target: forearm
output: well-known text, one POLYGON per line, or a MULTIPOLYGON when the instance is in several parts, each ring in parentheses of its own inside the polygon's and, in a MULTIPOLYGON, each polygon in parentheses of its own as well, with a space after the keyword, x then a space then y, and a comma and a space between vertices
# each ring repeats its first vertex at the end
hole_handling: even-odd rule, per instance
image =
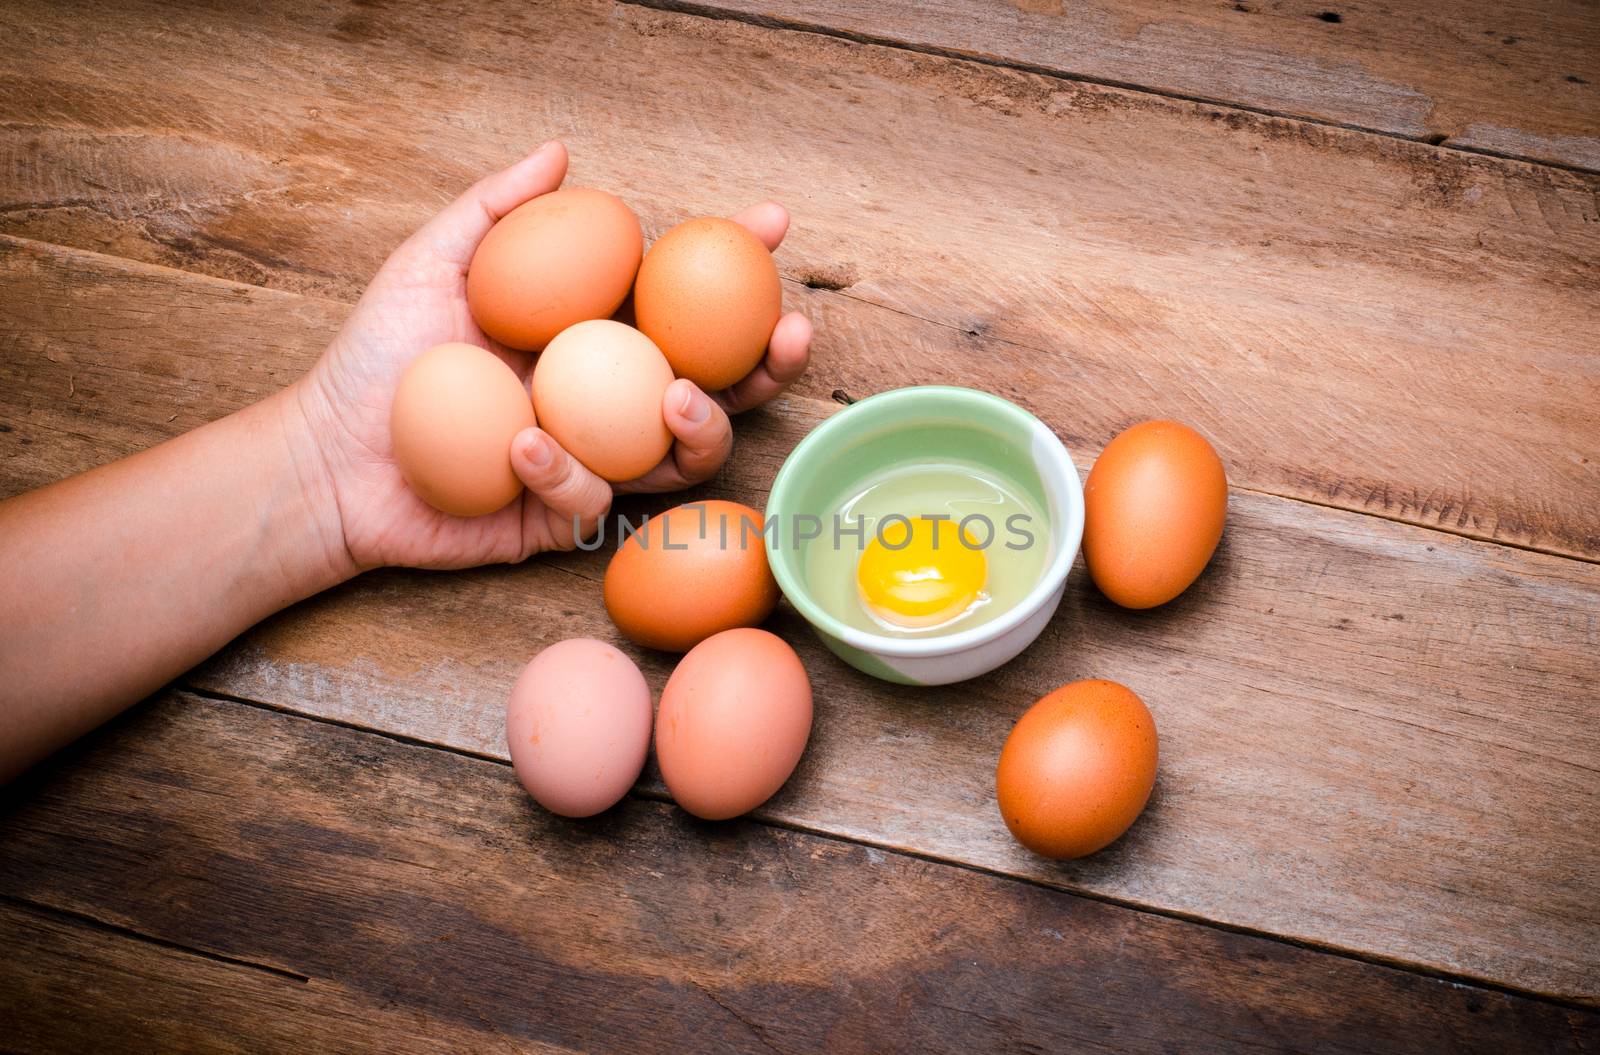
POLYGON ((326 477, 291 390, 142 453, 0 504, 0 784, 195 664, 260 619, 353 574, 326 477))

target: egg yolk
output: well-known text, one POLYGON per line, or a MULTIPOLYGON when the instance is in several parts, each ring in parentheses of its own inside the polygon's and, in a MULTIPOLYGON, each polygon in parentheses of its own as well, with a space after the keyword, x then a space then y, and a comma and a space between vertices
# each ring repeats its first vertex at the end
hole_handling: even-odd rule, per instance
POLYGON ((960 527, 952 520, 906 519, 897 518, 883 526, 864 550, 857 569, 859 596, 869 611, 884 621, 900 627, 917 628, 935 626, 962 614, 979 598, 986 583, 987 571, 985 555, 962 540, 960 527))

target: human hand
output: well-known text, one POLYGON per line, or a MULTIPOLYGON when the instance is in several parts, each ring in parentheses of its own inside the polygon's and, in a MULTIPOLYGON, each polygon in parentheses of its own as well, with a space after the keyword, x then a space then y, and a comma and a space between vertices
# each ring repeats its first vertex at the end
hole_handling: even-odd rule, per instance
MULTIPOLYGON (((666 389, 662 414, 676 441, 663 462, 637 480, 613 486, 593 474, 538 427, 525 430, 512 441, 510 461, 527 489, 505 509, 479 518, 459 518, 432 509, 408 487, 394 461, 389 426, 391 402, 403 369, 426 349, 451 340, 492 350, 526 382, 536 355, 507 348, 486 336, 470 316, 466 295, 466 270, 479 243, 498 219, 531 198, 558 189, 567 171, 567 153, 560 143, 548 143, 522 161, 480 181, 410 237, 390 255, 319 362, 295 387, 309 442, 317 446, 354 571, 387 565, 448 569, 522 560, 542 550, 570 548, 608 512, 613 493, 678 490, 712 477, 728 457, 733 441, 729 416, 769 400, 805 371, 812 329, 804 315, 790 312, 777 322, 764 361, 731 388, 708 395, 688 380, 678 379, 666 389)), ((788 213, 769 201, 733 216, 774 250, 787 232, 788 213)))

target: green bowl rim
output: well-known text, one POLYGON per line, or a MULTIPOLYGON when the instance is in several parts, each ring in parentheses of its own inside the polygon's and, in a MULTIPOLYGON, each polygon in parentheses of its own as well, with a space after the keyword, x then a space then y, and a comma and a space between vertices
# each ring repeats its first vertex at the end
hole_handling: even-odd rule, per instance
MULTIPOLYGON (((1049 437, 1045 450, 1051 462, 1037 465, 1042 477, 1053 470, 1063 485, 1067 508, 1052 511, 1051 538, 1058 545, 1053 560, 1032 590, 1011 609, 985 624, 952 634, 925 638, 899 638, 859 630, 826 612, 810 597, 796 568, 785 560, 781 540, 776 553, 769 552, 769 562, 783 594, 814 628, 852 647, 882 656, 921 657, 955 654, 998 639, 1028 619, 1063 585, 1080 548, 1084 518, 1082 486, 1075 463, 1055 432, 1034 415, 1002 397, 981 390, 957 386, 908 386, 868 396, 829 416, 798 442, 779 468, 769 492, 764 514, 767 519, 781 512, 798 468, 843 427, 840 423, 864 413, 881 413, 897 404, 940 396, 985 403, 1032 435, 1049 437)), ((801 550, 789 549, 796 561, 801 550)))

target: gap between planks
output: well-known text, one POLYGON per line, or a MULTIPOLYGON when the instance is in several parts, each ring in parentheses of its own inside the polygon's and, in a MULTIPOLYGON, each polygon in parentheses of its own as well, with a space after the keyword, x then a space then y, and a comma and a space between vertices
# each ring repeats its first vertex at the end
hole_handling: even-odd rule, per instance
POLYGON ((617 4, 719 21, 738 22, 755 27, 824 36, 866 46, 875 46, 1025 73, 1073 83, 1087 84, 1311 125, 1337 129, 1523 164, 1531 167, 1566 171, 1587 175, 1600 174, 1600 169, 1457 143, 1431 135, 1410 135, 1355 123, 1332 120, 1198 94, 1156 88, 1129 81, 1083 74, 1047 65, 965 51, 935 44, 910 41, 774 15, 732 10, 692 0, 615 0, 617 4))
MULTIPOLYGON (((1053 883, 891 843, 853 836, 769 816, 759 807, 741 819, 773 829, 790 831, 840 844, 859 846, 911 859, 1082 898, 1155 917, 1167 918, 1371 965, 1400 970, 1413 975, 1586 1012, 1594 1010, 1593 1005, 1557 995, 1506 984, 1471 974, 1443 970, 1407 960, 1283 935, 1271 931, 1219 921, 1205 916, 1156 906, 1070 885, 1053 883)), ((204 699, 263 710, 293 718, 383 738, 410 748, 432 750, 510 769, 510 762, 497 756, 337 718, 303 712, 284 705, 194 686, 181 678, 168 687, 204 699)), ((272 972, 303 981, 310 980, 296 972, 214 954, 128 931, 128 935, 215 959, 272 972)), ((673 804, 670 794, 634 787, 625 796, 641 801, 673 804)), ((84 916, 85 921, 117 931, 125 929, 84 916)), ((71 916, 78 915, 46 906, 34 906, 71 916)))
MULTIPOLYGON (((1339 512, 1346 512, 1494 546, 1592 565, 1600 565, 1600 558, 1493 537, 1443 525, 1423 523, 1400 516, 1308 497, 1243 485, 1230 480, 1228 484, 1230 492, 1253 494, 1339 512)), ((42 246, 69 256, 80 255, 113 262, 118 266, 134 270, 145 269, 182 276, 187 281, 195 281, 227 288, 252 291, 257 294, 336 305, 347 312, 355 306, 353 302, 221 278, 210 274, 13 234, 0 233, 0 242, 9 241, 23 245, 42 246)), ((836 290, 798 277, 784 276, 782 281, 810 290, 813 294, 850 300, 877 310, 889 311, 953 333, 970 333, 952 324, 923 317, 913 312, 868 300, 840 289, 836 290)), ((1029 344, 987 334, 987 340, 1021 350, 1045 354, 1048 350, 1029 344)), ((619 0, 637 6, 655 7, 640 0, 619 0)), ((852 403, 866 396, 844 393, 852 403)), ((818 404, 829 401, 817 399, 818 404)))
POLYGON ((6 904, 41 917, 56 919, 132 941, 186 954, 208 961, 254 970, 283 979, 304 984, 311 982, 310 976, 294 970, 213 951, 145 933, 136 929, 101 919, 87 913, 0 893, 0 904, 6 904))

